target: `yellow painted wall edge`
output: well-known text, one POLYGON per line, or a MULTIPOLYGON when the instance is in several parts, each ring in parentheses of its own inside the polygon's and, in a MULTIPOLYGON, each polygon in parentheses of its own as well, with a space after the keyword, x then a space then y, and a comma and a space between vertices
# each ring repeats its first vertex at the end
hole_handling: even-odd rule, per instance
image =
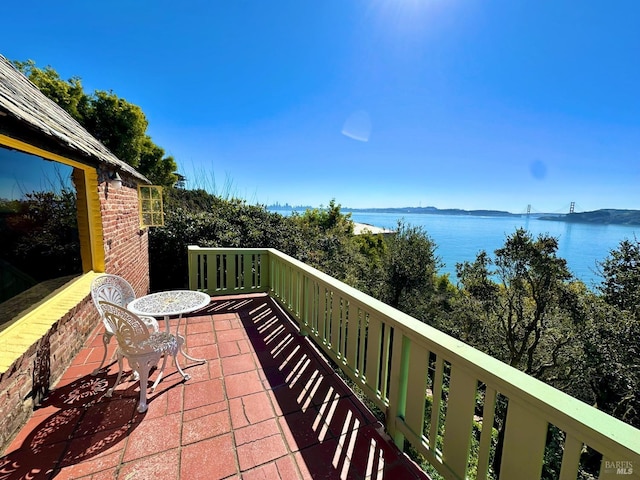
POLYGON ((102 224, 100 210, 100 201, 98 193, 98 177, 96 168, 42 149, 4 135, 0 134, 0 146, 13 149, 71 166, 84 172, 83 181, 76 183, 78 199, 84 198, 85 211, 80 210, 79 221, 79 234, 84 237, 81 241, 84 274, 68 283, 41 302, 29 308, 5 330, 0 333, 0 374, 6 372, 16 360, 20 358, 34 343, 50 329, 53 324, 65 315, 89 295, 91 282, 97 276, 105 271, 105 259, 102 224))
POLYGON ((91 281, 102 273, 90 272, 72 280, 41 302, 33 306, 14 323, 0 333, 0 374, 6 372, 16 360, 20 358, 29 348, 48 332, 52 326, 85 299, 90 293, 91 281))

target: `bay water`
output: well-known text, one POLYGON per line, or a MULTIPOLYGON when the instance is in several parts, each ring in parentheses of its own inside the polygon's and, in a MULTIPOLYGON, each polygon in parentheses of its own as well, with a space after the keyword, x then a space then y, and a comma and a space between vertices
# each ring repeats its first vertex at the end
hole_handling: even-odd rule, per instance
MULTIPOLYGON (((437 246, 436 253, 443 264, 438 273, 448 273, 452 282, 456 283, 455 267, 457 263, 474 260, 480 251, 485 250, 493 259, 495 250, 503 246, 507 237, 521 227, 527 230, 535 237, 540 234, 548 234, 557 238, 559 245, 557 255, 565 259, 571 272, 593 290, 603 280, 598 271, 598 262, 602 262, 624 239, 634 240, 634 236, 640 237, 640 227, 636 226, 584 224, 542 220, 536 215, 526 216, 490 217, 458 215, 365 212, 351 212, 351 219, 356 222, 389 229, 396 229, 398 220, 402 220, 406 225, 421 226, 437 246)), ((287 216, 291 211, 281 210, 270 210, 287 216)))

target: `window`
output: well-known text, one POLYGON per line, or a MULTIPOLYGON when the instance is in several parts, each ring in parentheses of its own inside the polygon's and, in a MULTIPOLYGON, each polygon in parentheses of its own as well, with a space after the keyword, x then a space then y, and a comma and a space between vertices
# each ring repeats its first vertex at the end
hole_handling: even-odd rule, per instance
POLYGON ((160 226, 164 226, 164 219, 162 195, 162 187, 158 186, 146 186, 138 186, 139 209, 140 215, 140 221, 141 227, 160 226))
MULTIPOLYGON (((0 333, 27 315, 33 316, 35 306, 55 297, 84 274, 93 271, 104 271, 104 252, 98 192, 98 176, 96 168, 60 156, 0 134, 0 333)), ((47 309, 47 315, 52 312, 51 304, 47 309)))
POLYGON ((73 181, 74 167, 48 161, 40 157, 0 147, 0 328, 24 309, 60 287, 83 272, 78 226, 77 194, 73 181))

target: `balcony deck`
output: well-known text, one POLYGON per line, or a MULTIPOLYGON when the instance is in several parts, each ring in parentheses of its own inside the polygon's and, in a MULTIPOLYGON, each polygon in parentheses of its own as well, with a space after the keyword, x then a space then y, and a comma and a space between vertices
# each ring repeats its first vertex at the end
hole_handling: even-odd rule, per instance
POLYGON ((137 413, 137 383, 124 381, 111 399, 103 397, 106 390, 115 380, 117 364, 95 377, 90 374, 100 361, 102 350, 102 326, 97 327, 42 407, 33 413, 31 419, 0 458, 0 479, 26 478, 39 479, 134 479, 221 479, 225 478, 262 479, 280 478, 287 479, 427 479, 426 475, 401 453, 384 434, 382 426, 329 366, 324 358, 305 337, 301 336, 287 316, 268 295, 259 294, 215 298, 207 308, 188 316, 186 323, 187 346, 191 355, 208 359, 204 365, 190 365, 186 371, 193 377, 185 383, 169 361, 163 379, 155 392, 149 394, 149 410, 144 414, 137 413))

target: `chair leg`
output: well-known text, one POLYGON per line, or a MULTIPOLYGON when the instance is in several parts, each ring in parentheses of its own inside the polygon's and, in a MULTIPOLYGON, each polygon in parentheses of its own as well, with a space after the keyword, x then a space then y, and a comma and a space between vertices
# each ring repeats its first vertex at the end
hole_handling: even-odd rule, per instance
POLYGON ((152 391, 155 391, 155 389, 159 383, 163 376, 164 371, 166 364, 168 355, 166 353, 163 357, 163 360, 162 365, 157 378, 153 384, 151 388, 152 391))
POLYGON ((137 409, 138 413, 143 413, 147 411, 148 408, 146 396, 147 392, 147 384, 150 367, 149 362, 145 362, 144 364, 138 364, 137 367, 139 375, 140 381, 140 396, 139 403, 137 409))
POLYGON ((118 385, 120 382, 123 372, 123 356, 119 353, 117 354, 117 358, 119 369, 119 371, 115 382, 113 386, 107 391, 106 395, 107 397, 111 397, 115 389, 118 385))
POLYGON ((113 334, 110 333, 106 331, 103 334, 103 342, 104 350, 102 359, 100 364, 90 375, 95 376, 99 373, 103 366, 105 362, 107 354, 108 349, 108 345, 113 335, 113 334))

